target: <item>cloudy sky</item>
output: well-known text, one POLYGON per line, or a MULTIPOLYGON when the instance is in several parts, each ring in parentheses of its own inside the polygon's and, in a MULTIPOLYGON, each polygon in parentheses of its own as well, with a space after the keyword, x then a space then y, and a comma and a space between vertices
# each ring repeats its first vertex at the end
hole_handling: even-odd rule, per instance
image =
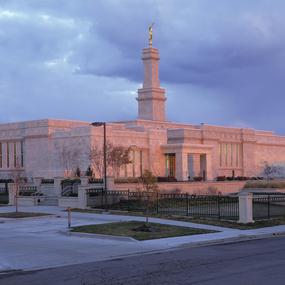
POLYGON ((147 26, 154 21, 154 46, 160 49, 161 58, 160 69, 161 86, 167 89, 167 111, 169 120, 182 122, 215 124, 273 130, 280 134, 285 134, 285 0, 231 0, 46 0, 0 0, 0 122, 48 118, 74 119, 91 121, 102 120, 110 121, 137 118, 136 90, 141 86, 143 72, 141 58, 141 49, 147 45, 147 26))

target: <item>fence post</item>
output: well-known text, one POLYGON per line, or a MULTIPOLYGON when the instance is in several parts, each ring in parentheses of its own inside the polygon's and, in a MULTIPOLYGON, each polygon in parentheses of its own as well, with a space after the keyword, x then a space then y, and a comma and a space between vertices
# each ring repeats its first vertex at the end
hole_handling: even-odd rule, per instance
POLYGON ((159 194, 157 191, 157 196, 156 203, 157 201, 156 206, 157 210, 156 208, 157 212, 156 210, 157 214, 159 214, 159 194))
POLYGON ((217 199, 218 203, 218 219, 222 218, 221 217, 220 210, 220 194, 218 194, 218 201, 217 199))
POLYGON ((270 195, 268 195, 267 199, 268 197, 267 204, 267 211, 268 219, 270 219, 270 195))
POLYGON ((129 197, 130 190, 128 188, 128 197, 127 202, 128 200, 127 205, 127 210, 129 213, 130 209, 130 203, 129 199, 130 195, 129 197))
POLYGON ((252 197, 253 197, 252 193, 239 193, 239 223, 244 223, 244 224, 253 222, 253 210, 252 197))
POLYGON ((187 211, 186 215, 189 216, 189 212, 190 208, 189 210, 190 205, 189 204, 189 195, 190 194, 186 193, 186 197, 187 201, 186 200, 187 206, 187 211))
POLYGON ((104 195, 103 197, 104 193, 104 189, 102 187, 101 192, 101 209, 103 209, 104 199, 104 195))

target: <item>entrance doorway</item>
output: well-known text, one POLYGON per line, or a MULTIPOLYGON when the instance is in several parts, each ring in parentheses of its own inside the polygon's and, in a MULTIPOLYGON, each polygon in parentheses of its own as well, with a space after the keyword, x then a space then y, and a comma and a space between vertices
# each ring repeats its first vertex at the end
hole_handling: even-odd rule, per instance
POLYGON ((166 172, 166 177, 175 177, 176 175, 176 160, 175 153, 167 153, 166 155, 165 153, 165 158, 166 168, 165 166, 166 172))

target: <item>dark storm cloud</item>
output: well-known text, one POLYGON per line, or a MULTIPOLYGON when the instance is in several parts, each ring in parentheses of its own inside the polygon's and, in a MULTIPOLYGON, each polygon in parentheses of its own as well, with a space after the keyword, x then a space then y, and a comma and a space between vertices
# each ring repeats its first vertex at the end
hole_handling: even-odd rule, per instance
POLYGON ((211 0, 181 1, 97 0, 0 0, 0 99, 7 107, 0 117, 1 122, 46 117, 58 117, 74 119, 91 120, 95 118, 110 120, 135 118, 136 114, 135 92, 142 80, 141 49, 147 45, 147 25, 154 21, 154 45, 160 49, 161 57, 160 73, 162 85, 167 88, 169 119, 196 123, 200 122, 271 129, 284 133, 283 112, 285 85, 284 81, 285 21, 283 15, 285 4, 281 0, 271 1, 259 0, 245 1, 211 0))

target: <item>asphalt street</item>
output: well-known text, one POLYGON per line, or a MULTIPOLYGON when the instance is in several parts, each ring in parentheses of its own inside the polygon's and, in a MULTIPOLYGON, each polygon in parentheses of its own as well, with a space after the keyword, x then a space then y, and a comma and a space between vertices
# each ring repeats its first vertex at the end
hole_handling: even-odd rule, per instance
POLYGON ((120 285, 122 284, 133 285, 137 284, 144 285, 192 284, 214 285, 229 284, 233 285, 238 284, 249 285, 260 284, 285 284, 285 237, 276 237, 274 238, 248 241, 236 243, 207 246, 195 248, 189 248, 185 247, 170 251, 151 254, 145 254, 121 258, 105 261, 94 262, 35 271, 2 273, 0 276, 0 285, 32 285, 37 284, 41 285, 50 284, 54 285, 65 284, 71 285, 76 284, 89 285, 93 284, 108 285, 120 285))

